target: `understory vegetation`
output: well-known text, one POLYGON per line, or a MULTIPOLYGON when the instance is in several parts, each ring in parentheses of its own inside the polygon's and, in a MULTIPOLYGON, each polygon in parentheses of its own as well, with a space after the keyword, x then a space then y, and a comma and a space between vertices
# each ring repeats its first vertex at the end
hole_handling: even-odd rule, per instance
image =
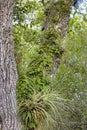
POLYGON ((20 121, 22 125, 22 130, 87 130, 87 71, 87 15, 83 15, 81 20, 78 15, 73 14, 73 18, 70 17, 68 30, 66 36, 64 31, 65 23, 61 26, 63 30, 57 28, 58 22, 62 23, 61 19, 67 15, 65 14, 70 13, 70 0, 66 5, 63 1, 59 1, 54 3, 47 1, 43 2, 34 0, 30 1, 17 0, 15 3, 14 14, 14 32, 15 50, 15 54, 18 72, 17 92, 18 112, 18 116, 20 121), (59 6, 62 5, 62 8, 59 6))

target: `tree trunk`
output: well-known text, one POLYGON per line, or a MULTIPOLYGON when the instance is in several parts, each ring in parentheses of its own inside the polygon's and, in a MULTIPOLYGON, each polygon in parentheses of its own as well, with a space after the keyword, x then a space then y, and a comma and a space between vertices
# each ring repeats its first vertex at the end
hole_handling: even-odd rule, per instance
POLYGON ((58 36, 62 38, 63 38, 67 35, 66 34, 68 27, 69 20, 71 7, 73 3, 74 0, 50 0, 45 6, 45 12, 44 14, 46 18, 43 26, 42 30, 46 30, 53 29, 53 27, 55 31, 58 31, 58 36))
MULTIPOLYGON (((44 15, 45 17, 44 20, 45 18, 42 29, 42 32, 43 30, 45 35, 44 35, 42 36, 41 41, 42 39, 41 43, 40 49, 46 48, 46 45, 53 49, 54 50, 50 50, 52 57, 52 61, 50 65, 51 67, 50 72, 50 76, 51 78, 55 78, 57 70, 60 64, 63 52, 64 52, 64 49, 63 48, 59 46, 60 39, 64 39, 66 35, 68 27, 70 13, 71 7, 73 0, 51 0, 45 3, 44 2, 43 0, 42 3, 44 7, 44 15), (60 53, 55 53, 58 52, 60 53), (43 38, 43 37, 44 36, 44 38, 43 38), (46 39, 44 40, 43 40, 44 39, 46 39)), ((45 67, 44 71, 46 75, 49 73, 49 72, 45 66, 44 69, 45 67)), ((44 49, 46 50, 45 53, 48 53, 50 55, 48 50, 44 49)), ((49 69, 49 66, 48 67, 49 69)))
POLYGON ((17 124, 16 113, 16 86, 17 74, 15 62, 14 55, 14 44, 12 34, 12 29, 13 11, 13 0, 0 0, 0 116, 2 124, 2 130, 18 130, 17 124))

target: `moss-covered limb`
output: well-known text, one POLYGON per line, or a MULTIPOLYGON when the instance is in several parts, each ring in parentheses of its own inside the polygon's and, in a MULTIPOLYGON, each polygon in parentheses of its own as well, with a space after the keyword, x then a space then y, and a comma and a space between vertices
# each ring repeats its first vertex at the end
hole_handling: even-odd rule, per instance
POLYGON ((48 62, 44 65, 46 66, 43 65, 44 69, 46 75, 53 76, 55 76, 56 72, 56 69, 58 69, 60 62, 63 51, 64 51, 60 44, 59 44, 60 42, 58 38, 58 32, 56 30, 52 29, 50 30, 45 30, 42 35, 40 47, 39 45, 39 52, 40 56, 41 56, 45 57, 43 59, 44 62, 48 62))
POLYGON ((70 9, 72 2, 71 0, 66 1, 62 0, 57 1, 53 0, 52 0, 48 2, 47 2, 44 7, 44 15, 45 19, 44 24, 42 28, 42 30, 41 43, 39 49, 39 53, 43 55, 47 56, 43 59, 48 61, 49 61, 49 60, 45 59, 46 58, 48 58, 49 55, 50 56, 50 61, 50 63, 47 63, 45 67, 44 68, 45 73, 46 71, 46 75, 49 75, 49 73, 51 77, 55 77, 56 73, 57 68, 58 69, 60 62, 62 54, 64 51, 65 50, 61 47, 60 43, 60 39, 64 38, 64 36, 65 36, 68 25, 70 10, 70 9))
POLYGON ((45 20, 43 28, 43 30, 46 30, 53 29, 53 28, 58 31, 61 37, 64 37, 66 33, 68 27, 68 23, 69 19, 70 11, 72 3, 72 0, 66 0, 68 1, 62 0, 50 0, 52 1, 48 2, 48 4, 46 4, 44 13, 45 15, 45 20))

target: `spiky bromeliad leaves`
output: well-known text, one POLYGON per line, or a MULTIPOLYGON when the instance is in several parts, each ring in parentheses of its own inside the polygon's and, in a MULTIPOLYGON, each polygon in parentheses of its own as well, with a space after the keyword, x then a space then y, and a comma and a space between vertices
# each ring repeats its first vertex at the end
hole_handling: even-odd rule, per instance
MULTIPOLYGON (((33 93, 31 94, 29 99, 26 99, 20 102, 18 106, 19 106, 18 109, 18 115, 20 116, 24 126, 22 126, 26 129, 24 130, 37 130, 35 129, 40 130, 40 129, 42 130, 47 129, 45 130, 51 129, 53 130, 54 129, 56 125, 60 125, 61 124, 62 126, 63 120, 64 122, 62 115, 63 117, 62 113, 66 113, 66 110, 70 109, 69 108, 67 104, 67 101, 64 99, 59 97, 61 96, 54 92, 36 92, 33 88, 32 91, 33 93), (60 119, 57 119, 58 118, 60 119), (58 121, 60 122, 57 122, 58 121), (45 124, 47 125, 44 125, 45 124)), ((65 127, 64 125, 63 127, 65 127)))

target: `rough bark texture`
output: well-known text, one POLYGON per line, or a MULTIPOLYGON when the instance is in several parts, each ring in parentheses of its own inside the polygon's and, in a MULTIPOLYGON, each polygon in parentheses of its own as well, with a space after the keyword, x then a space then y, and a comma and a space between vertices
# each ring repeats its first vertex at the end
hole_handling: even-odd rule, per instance
POLYGON ((12 34, 12 28, 13 10, 13 0, 0 0, 0 117, 2 121, 2 130, 18 130, 17 126, 16 113, 16 86, 17 74, 15 62, 14 55, 14 44, 12 34))

